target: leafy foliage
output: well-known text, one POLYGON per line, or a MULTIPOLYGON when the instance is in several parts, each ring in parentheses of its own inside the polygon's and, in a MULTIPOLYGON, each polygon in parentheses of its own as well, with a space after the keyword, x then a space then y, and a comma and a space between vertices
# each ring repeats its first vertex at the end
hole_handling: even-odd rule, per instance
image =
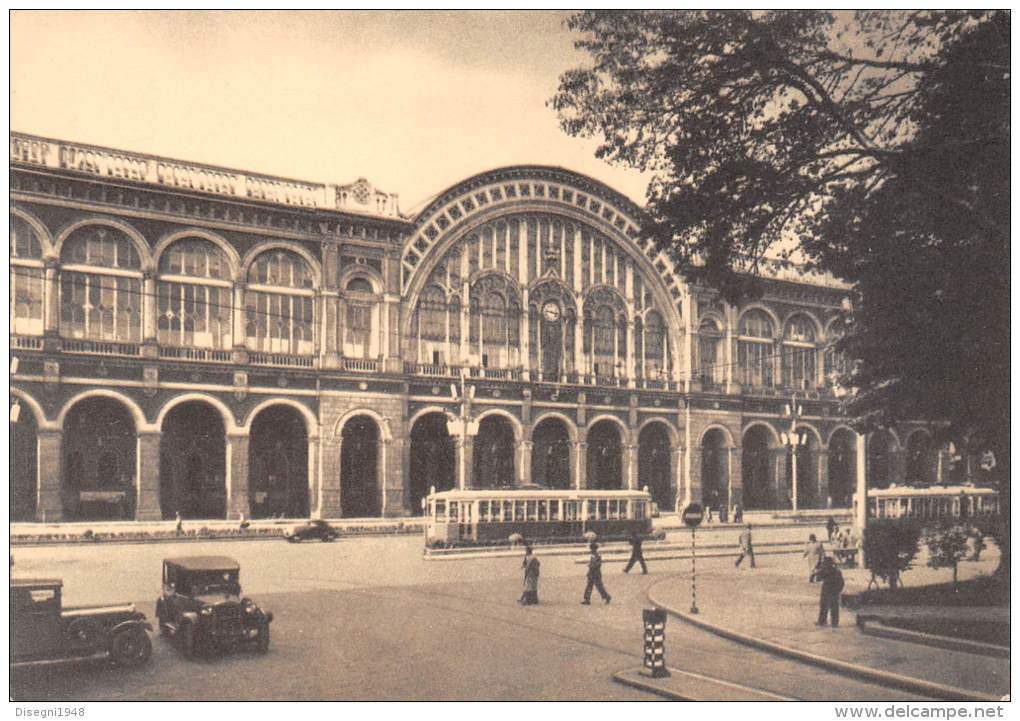
POLYGON ((969 533, 967 528, 954 525, 946 525, 931 530, 925 539, 929 554, 928 561, 928 566, 934 569, 951 568, 953 573, 953 584, 957 584, 958 563, 966 556, 969 533))
POLYGON ((863 546, 865 567, 877 578, 886 583, 892 588, 901 585, 900 574, 909 569, 919 549, 919 543, 921 536, 921 527, 913 521, 903 519, 892 521, 877 521, 869 523, 864 535, 863 546))

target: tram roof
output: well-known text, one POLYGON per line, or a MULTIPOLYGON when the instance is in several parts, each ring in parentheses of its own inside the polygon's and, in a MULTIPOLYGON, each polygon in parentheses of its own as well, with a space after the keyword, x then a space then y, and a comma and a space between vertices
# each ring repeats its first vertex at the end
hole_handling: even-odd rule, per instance
POLYGON ((909 496, 932 497, 953 497, 961 495, 992 495, 997 493, 996 489, 986 487, 955 485, 957 486, 929 486, 925 487, 897 486, 881 489, 868 489, 868 497, 890 497, 909 496))
POLYGON ((487 499, 548 499, 552 498, 579 499, 612 499, 642 497, 647 499, 651 497, 648 492, 636 489, 632 490, 597 490, 587 489, 583 490, 561 489, 473 489, 471 490, 451 490, 433 493, 428 497, 433 498, 464 500, 487 499))

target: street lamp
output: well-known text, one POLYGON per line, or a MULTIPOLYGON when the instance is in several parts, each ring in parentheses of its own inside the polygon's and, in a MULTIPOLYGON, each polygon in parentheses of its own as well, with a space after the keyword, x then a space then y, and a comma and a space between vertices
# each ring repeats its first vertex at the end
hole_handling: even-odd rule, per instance
POLYGON ((784 408, 784 417, 790 418, 790 431, 780 433, 782 443, 791 450, 791 466, 792 488, 791 502, 794 513, 799 509, 797 499, 798 493, 797 454, 798 447, 806 445, 808 440, 806 432, 797 430, 797 422, 803 411, 802 407, 797 404, 796 395, 794 395, 789 403, 784 408))

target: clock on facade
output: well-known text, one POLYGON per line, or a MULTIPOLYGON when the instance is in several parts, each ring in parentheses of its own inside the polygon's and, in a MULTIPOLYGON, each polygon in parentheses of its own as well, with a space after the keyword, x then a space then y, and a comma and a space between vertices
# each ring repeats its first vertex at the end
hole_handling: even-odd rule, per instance
POLYGON ((559 320, 560 316, 560 309, 558 305, 552 302, 548 302, 543 308, 543 315, 546 320, 552 322, 559 320))

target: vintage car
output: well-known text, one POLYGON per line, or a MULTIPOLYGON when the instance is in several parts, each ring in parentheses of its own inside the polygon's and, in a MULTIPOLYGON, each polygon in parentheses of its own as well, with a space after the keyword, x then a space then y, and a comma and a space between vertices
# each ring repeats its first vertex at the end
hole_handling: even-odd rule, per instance
POLYGON ((57 660, 76 659, 103 655, 122 666, 136 666, 149 659, 153 647, 148 632, 152 630, 144 615, 131 604, 121 603, 97 606, 62 607, 62 580, 15 578, 10 581, 10 601, 11 657, 12 665, 18 665, 57 660))
POLYGON ((293 526, 285 531, 284 538, 289 542, 299 542, 305 540, 317 539, 324 542, 331 542, 339 537, 339 531, 324 521, 319 519, 314 519, 307 522, 293 526))
POLYGON ((267 652, 270 642, 270 624, 273 618, 272 613, 262 609, 249 598, 242 597, 239 581, 239 564, 232 558, 220 556, 191 556, 165 559, 163 564, 162 593, 155 606, 161 634, 178 640, 184 656, 189 658, 209 652, 228 650, 246 645, 262 653, 267 652))

